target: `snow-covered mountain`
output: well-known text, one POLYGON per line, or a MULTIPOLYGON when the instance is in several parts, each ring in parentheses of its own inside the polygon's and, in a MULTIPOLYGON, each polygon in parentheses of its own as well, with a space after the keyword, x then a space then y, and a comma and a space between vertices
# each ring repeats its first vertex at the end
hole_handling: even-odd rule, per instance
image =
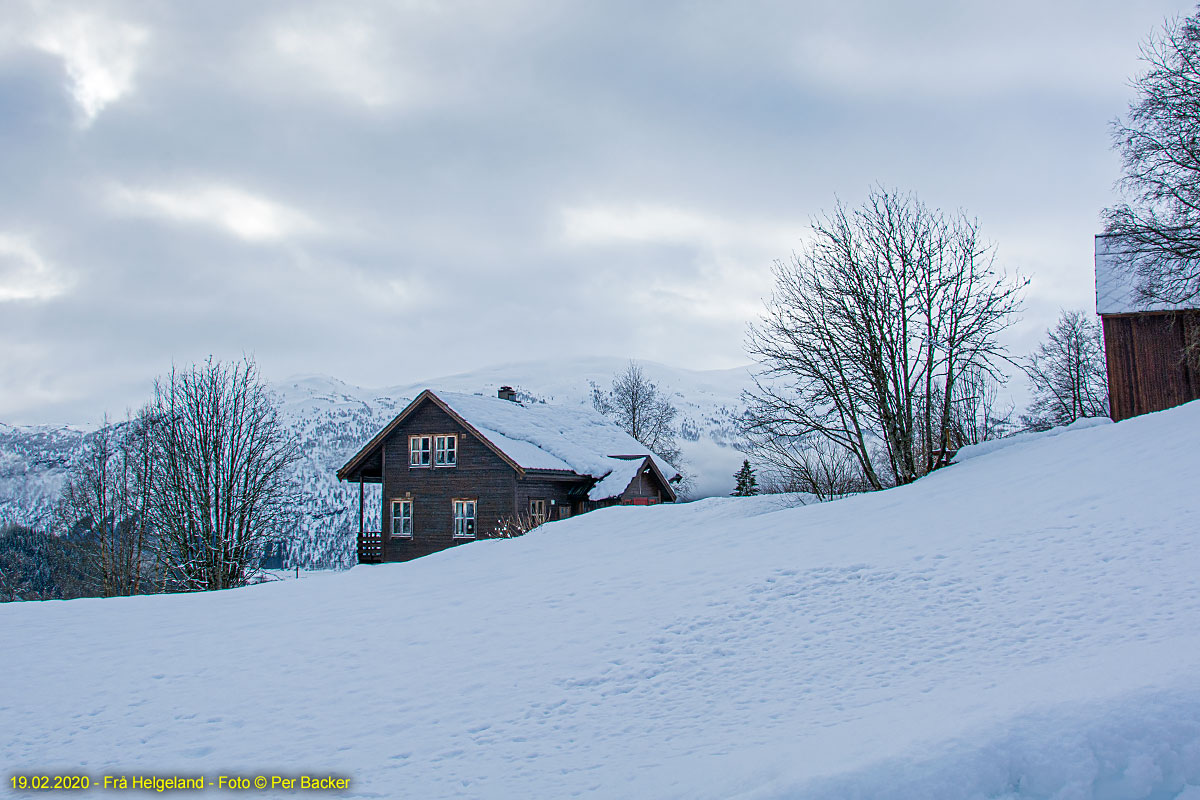
MULTIPOLYGON (((348 566, 353 558, 351 533, 359 528, 357 487, 338 483, 334 472, 424 388, 491 395, 502 385, 513 385, 524 398, 566 405, 591 405, 593 387, 608 389, 614 375, 626 369, 627 359, 588 358, 562 362, 523 362, 376 389, 359 388, 328 376, 302 376, 274 383, 271 387, 281 405, 281 418, 302 442, 302 456, 294 471, 297 492, 292 561, 303 566, 348 566)), ((690 371, 651 362, 639 362, 646 374, 678 407, 679 441, 686 468, 695 477, 694 497, 729 494, 733 487, 733 475, 744 456, 736 448, 740 394, 749 382, 748 368, 714 371, 690 371)), ((46 523, 49 519, 70 463, 82 453, 87 432, 67 427, 0 427, 0 522, 46 523)), ((377 486, 367 502, 377 519, 380 504, 377 486)))
MULTIPOLYGON (((961 452, 958 463, 904 487, 791 509, 779 497, 713 498, 690 504, 609 508, 549 524, 520 539, 481 541, 405 563, 367 566, 223 592, 1 605, 5 687, 0 709, 0 761, 15 775, 41 774, 56 763, 98 782, 105 776, 338 775, 351 779, 350 797, 493 798, 532 797, 958 800, 962 799, 1195 800, 1200 794, 1200 509, 1194 477, 1200 470, 1200 402, 1114 424, 1089 423, 961 452)), ((291 791, 266 788, 261 797, 290 797, 291 791)))
POLYGON ((11 521, 38 526, 47 526, 70 467, 82 454, 87 432, 66 426, 11 426, 0 423, 0 526, 11 521))

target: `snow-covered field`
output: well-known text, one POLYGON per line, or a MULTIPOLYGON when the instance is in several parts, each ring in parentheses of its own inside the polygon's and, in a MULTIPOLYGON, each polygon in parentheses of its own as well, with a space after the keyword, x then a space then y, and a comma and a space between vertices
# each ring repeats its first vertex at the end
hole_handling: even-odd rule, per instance
POLYGON ((1027 440, 962 461, 911 486, 823 505, 784 508, 777 498, 718 498, 678 507, 619 507, 548 525, 523 539, 480 542, 401 565, 366 567, 213 594, 14 604, 0 607, 0 762, 7 772, 188 775, 341 774, 352 777, 351 797, 613 798, 1139 798, 1196 800, 1200 787, 1200 402, 1173 411, 1027 440))

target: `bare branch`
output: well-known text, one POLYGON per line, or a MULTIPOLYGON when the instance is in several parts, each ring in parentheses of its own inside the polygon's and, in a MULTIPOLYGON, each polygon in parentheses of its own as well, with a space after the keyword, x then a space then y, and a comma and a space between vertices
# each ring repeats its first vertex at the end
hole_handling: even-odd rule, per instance
POLYGON ((747 348, 762 366, 754 388, 746 393, 745 432, 762 458, 783 473, 798 473, 812 486, 845 481, 813 477, 836 461, 827 444, 856 465, 857 481, 873 489, 912 481, 946 462, 946 454, 959 445, 965 426, 960 414, 971 405, 961 403, 960 380, 1001 379, 1000 365, 1009 359, 997 335, 1012 322, 1026 281, 1009 277, 995 268, 993 247, 982 240, 977 220, 929 209, 913 195, 877 188, 860 208, 851 210, 839 202, 833 213, 813 222, 810 242, 791 262, 775 264, 776 288, 759 323, 749 328, 747 348))

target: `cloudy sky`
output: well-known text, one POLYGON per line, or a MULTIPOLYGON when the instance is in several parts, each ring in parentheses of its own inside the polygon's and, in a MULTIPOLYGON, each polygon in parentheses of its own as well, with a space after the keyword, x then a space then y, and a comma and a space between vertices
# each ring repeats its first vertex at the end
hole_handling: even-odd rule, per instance
POLYGON ((367 387, 398 384, 508 361, 599 355, 640 357, 695 369, 745 364, 744 333, 771 287, 771 263, 797 248, 812 217, 841 199, 856 205, 874 183, 913 190, 928 204, 978 215, 1004 266, 1034 280, 1012 346, 1028 350, 1062 307, 1092 307, 1092 242, 1101 208, 1113 202, 1119 162, 1109 148, 1108 122, 1127 107, 1140 43, 1168 17, 1192 11, 1188 3, 1164 0, 960 2, 525 2, 521 0, 380 2, 3 2, 0 32, 0 422, 89 422, 142 402, 154 377, 176 363, 253 354, 268 378, 323 372, 367 387))

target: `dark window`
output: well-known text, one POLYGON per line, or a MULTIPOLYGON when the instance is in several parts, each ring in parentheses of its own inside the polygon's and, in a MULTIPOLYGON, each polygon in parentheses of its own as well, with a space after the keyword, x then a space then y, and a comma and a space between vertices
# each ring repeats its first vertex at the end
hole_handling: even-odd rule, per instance
POLYGON ((426 467, 430 466, 431 460, 431 449, 432 437, 428 436, 410 436, 410 467, 426 467))
POLYGON ((443 467, 456 466, 457 460, 456 435, 439 435, 435 437, 435 466, 443 467))
POLYGON ((453 501, 454 523, 454 538, 474 538, 476 534, 476 499, 457 499, 453 501))
POLYGON ((402 537, 411 538, 413 534, 413 518, 412 513, 413 505, 411 500, 393 500, 391 506, 391 536, 396 537, 402 537))

